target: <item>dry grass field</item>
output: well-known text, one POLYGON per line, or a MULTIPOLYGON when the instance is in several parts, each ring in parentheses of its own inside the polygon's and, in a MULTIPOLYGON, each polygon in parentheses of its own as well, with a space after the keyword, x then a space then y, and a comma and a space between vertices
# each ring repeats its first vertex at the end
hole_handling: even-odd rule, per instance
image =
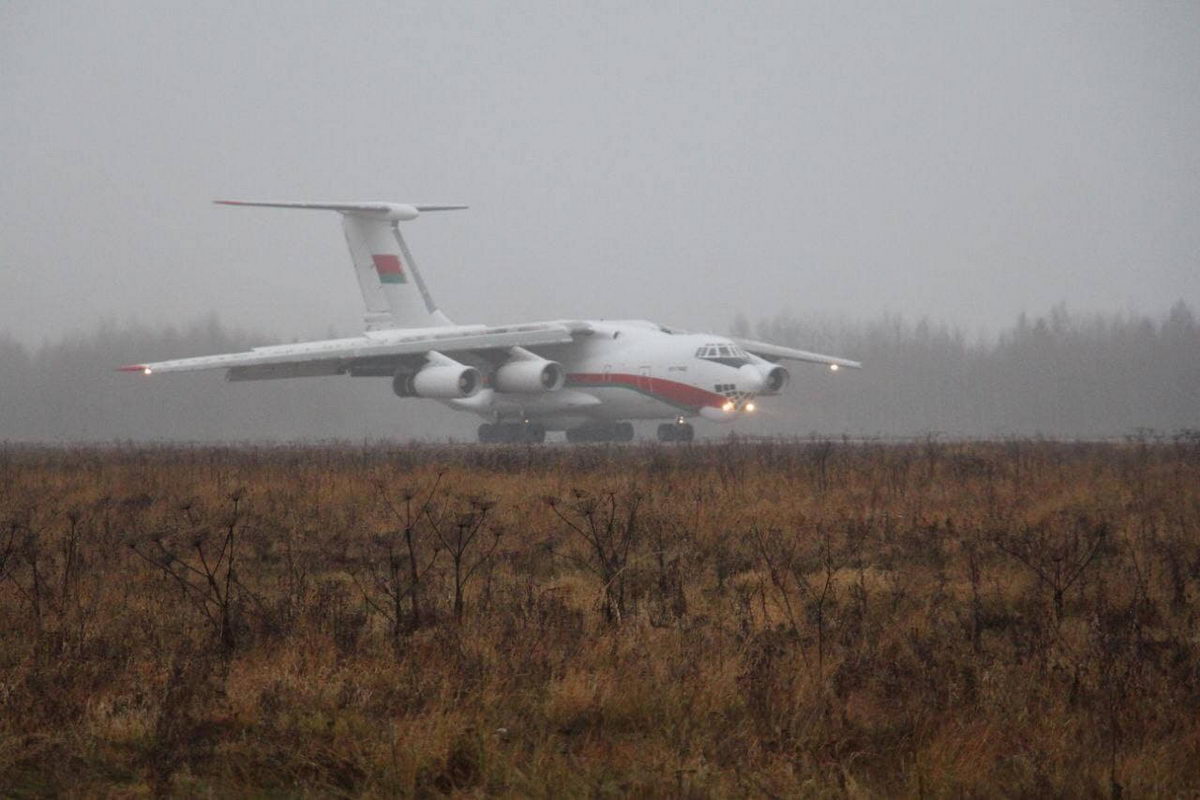
POLYGON ((0 464, 0 796, 487 797, 1196 797, 1200 781, 1200 441, 1182 436, 1178 441, 1078 444, 1031 441, 972 443, 735 442, 697 446, 2 449, 0 464))

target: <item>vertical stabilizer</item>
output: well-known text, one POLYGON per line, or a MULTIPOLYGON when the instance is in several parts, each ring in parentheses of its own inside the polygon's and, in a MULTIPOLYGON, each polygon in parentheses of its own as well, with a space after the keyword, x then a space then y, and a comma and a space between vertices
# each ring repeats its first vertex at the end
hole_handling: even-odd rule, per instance
POLYGON ((339 211, 343 217, 343 227, 356 275, 367 311, 367 328, 421 328, 445 326, 453 324, 437 307, 398 228, 399 222, 416 219, 421 212, 462 209, 466 206, 412 205, 390 203, 307 203, 241 201, 215 201, 221 204, 232 205, 329 210, 339 211))
POLYGON ((382 296, 396 327, 430 327, 450 324, 448 319, 438 310, 424 283, 398 228, 398 222, 352 213, 344 213, 343 226, 360 285, 369 285, 382 296))

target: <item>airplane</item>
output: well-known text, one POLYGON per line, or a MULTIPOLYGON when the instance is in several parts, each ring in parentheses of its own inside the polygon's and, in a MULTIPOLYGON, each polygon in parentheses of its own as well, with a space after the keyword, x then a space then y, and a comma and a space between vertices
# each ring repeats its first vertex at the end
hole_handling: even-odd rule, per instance
POLYGON ((364 202, 290 202, 218 200, 219 205, 332 211, 339 213, 366 310, 361 336, 258 347, 250 351, 121 366, 118 370, 146 375, 199 370, 225 370, 227 381, 244 381, 342 375, 391 379, 394 393, 401 398, 428 398, 483 418, 477 434, 481 443, 543 442, 548 431, 564 431, 568 442, 632 441, 634 420, 660 420, 656 438, 666 442, 688 442, 694 439, 693 418, 728 423, 755 412, 760 397, 780 394, 791 378, 781 360, 825 365, 830 369, 861 368, 860 362, 742 338, 690 332, 644 320, 556 320, 500 325, 456 325, 437 307, 399 228, 425 213, 460 210, 467 206, 364 202))

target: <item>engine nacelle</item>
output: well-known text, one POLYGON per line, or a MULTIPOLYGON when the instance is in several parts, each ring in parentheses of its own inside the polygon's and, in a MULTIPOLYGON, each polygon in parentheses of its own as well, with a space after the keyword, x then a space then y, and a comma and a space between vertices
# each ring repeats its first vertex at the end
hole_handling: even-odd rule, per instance
POLYGON ((393 379, 393 390, 399 397, 414 397, 444 399, 458 399, 470 397, 478 392, 482 382, 479 371, 473 367, 454 362, 449 364, 438 364, 427 366, 415 372, 398 372, 393 379))
POLYGON ((520 359, 507 362, 498 368, 494 374, 492 385, 496 391, 508 393, 541 393, 558 391, 565 383, 565 371, 559 363, 543 359, 520 359))
POLYGON ((788 370, 781 366, 777 365, 771 366, 765 364, 758 366, 764 378, 764 384, 759 394, 772 395, 779 394, 786 386, 790 379, 790 374, 788 370))

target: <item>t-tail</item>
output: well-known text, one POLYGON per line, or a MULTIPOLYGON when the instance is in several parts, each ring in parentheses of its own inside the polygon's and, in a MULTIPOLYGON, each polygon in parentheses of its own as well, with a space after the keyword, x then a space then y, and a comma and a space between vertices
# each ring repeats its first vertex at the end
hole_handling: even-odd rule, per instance
POLYGON ((440 327, 453 324, 437 307, 398 228, 399 222, 415 220, 421 213, 465 209, 462 205, 415 205, 381 202, 345 203, 321 203, 217 200, 221 205, 338 211, 342 216, 345 235, 366 309, 367 329, 440 327))

